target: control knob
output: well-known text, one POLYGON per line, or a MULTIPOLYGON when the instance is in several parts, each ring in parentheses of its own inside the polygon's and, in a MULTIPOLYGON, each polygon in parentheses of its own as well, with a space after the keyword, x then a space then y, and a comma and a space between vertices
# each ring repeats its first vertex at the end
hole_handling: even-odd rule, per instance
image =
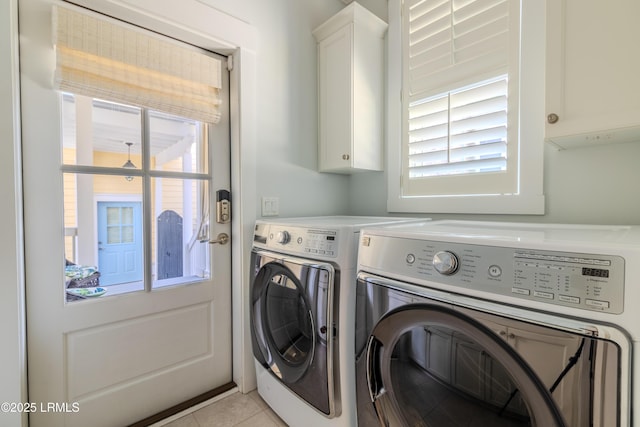
POLYGON ((457 271, 459 264, 457 256, 453 253, 448 251, 439 251, 434 255, 432 263, 434 267, 437 272, 443 275, 452 275, 457 271))
POLYGON ((281 244, 287 244, 290 240, 290 235, 288 231, 281 231, 277 233, 276 237, 276 241, 281 244))

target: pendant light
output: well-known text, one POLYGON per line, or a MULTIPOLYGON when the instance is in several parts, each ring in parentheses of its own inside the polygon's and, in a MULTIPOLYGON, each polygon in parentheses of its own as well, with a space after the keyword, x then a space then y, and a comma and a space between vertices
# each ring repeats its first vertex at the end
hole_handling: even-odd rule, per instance
MULTIPOLYGON (((125 141, 125 143, 128 147, 128 158, 127 160, 122 167, 126 169, 137 169, 135 165, 132 162, 130 156, 131 152, 130 152, 132 144, 134 143, 125 141)), ((133 180, 133 176, 127 176, 124 178, 128 181, 132 181, 133 180)))

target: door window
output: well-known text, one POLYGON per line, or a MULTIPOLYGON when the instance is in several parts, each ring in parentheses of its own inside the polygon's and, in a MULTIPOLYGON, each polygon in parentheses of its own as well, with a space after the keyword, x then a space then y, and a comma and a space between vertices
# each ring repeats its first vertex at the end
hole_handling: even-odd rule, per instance
POLYGON ((366 372, 358 365, 358 376, 365 376, 378 416, 391 425, 504 426, 563 426, 618 425, 617 403, 620 348, 612 342, 460 308, 452 309, 431 304, 414 304, 393 309, 389 303, 391 310, 373 328, 370 341, 366 347, 366 361, 372 361, 366 372))
POLYGON ((208 241, 210 205, 209 189, 210 175, 207 125, 195 120, 128 105, 63 93, 62 106, 64 204, 65 214, 65 255, 68 272, 74 275, 65 277, 65 287, 104 287, 107 291, 104 296, 165 286, 191 283, 207 279, 211 276, 209 244, 201 243, 208 241), (87 277, 78 277, 78 270, 87 272, 87 277))

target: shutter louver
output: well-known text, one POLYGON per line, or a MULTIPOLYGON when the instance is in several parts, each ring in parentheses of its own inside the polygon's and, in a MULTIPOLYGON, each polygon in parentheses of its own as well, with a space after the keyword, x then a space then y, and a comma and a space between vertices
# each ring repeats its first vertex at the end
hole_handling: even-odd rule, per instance
POLYGON ((54 84, 56 89, 90 97, 150 108, 188 118, 216 124, 220 118, 220 114, 221 62, 199 50, 116 22, 67 8, 53 6, 53 34, 56 51, 56 66, 54 84))
POLYGON ((447 88, 453 89, 456 83, 470 79, 488 69, 498 69, 503 74, 508 61, 509 31, 509 9, 508 0, 410 0, 406 18, 408 22, 408 39, 409 93, 412 102, 416 100, 416 96, 428 96, 435 91, 447 88))

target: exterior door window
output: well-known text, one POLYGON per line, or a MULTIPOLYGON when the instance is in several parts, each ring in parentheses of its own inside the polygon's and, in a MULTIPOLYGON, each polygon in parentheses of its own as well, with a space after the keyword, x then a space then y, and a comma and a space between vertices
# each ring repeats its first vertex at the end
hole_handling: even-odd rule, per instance
POLYGON ((166 286, 191 283, 208 279, 211 275, 209 245, 201 243, 208 240, 210 166, 207 125, 199 121, 138 107, 62 93, 62 167, 64 187, 66 276, 65 287, 104 287, 105 296, 166 286))

